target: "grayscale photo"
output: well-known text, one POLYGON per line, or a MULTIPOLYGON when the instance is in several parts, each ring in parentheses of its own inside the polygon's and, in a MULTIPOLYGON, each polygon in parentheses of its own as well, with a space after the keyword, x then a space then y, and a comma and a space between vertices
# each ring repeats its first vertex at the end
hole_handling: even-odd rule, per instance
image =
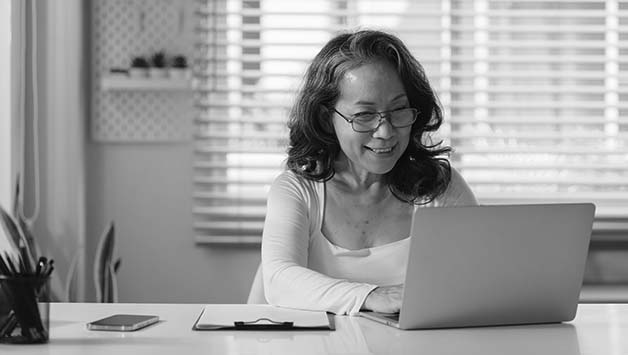
POLYGON ((628 281, 628 0, 0 0, 0 353, 39 355, 127 354, 379 354, 559 354, 628 354, 628 281))

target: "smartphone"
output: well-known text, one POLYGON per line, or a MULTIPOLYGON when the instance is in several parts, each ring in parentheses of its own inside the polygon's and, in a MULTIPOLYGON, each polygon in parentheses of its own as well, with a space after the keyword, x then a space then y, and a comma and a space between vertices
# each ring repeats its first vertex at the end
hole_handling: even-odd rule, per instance
POLYGON ((121 331, 134 331, 155 323, 159 321, 159 317, 154 315, 144 315, 122 314, 117 314, 88 323, 87 324, 87 329, 92 330, 121 331))

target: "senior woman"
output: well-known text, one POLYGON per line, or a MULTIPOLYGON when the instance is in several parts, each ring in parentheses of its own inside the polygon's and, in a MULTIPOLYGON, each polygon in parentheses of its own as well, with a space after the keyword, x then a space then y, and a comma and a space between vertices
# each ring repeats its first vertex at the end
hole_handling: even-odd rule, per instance
POLYGON ((276 178, 270 189, 262 241, 262 273, 266 300, 272 305, 353 315, 362 310, 397 313, 400 308, 410 240, 410 226, 413 213, 419 208, 477 204, 474 195, 459 173, 446 160, 451 148, 430 143, 430 134, 438 129, 443 120, 441 108, 421 65, 397 36, 380 31, 362 30, 356 32, 341 34, 330 40, 314 58, 305 75, 304 82, 290 114, 290 141, 286 170, 276 178))

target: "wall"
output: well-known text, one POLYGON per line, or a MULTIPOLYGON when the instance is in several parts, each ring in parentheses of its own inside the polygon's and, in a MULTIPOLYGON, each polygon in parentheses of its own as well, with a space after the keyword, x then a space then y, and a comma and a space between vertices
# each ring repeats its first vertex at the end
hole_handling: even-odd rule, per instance
MULTIPOLYGON (((96 246, 97 238, 110 219, 115 221, 117 254, 122 260, 118 278, 120 302, 165 302, 236 303, 245 301, 255 270, 260 259, 258 248, 202 246, 194 244, 192 227, 191 172, 191 145, 187 143, 137 144, 105 144, 92 142, 88 146, 88 250, 92 253, 96 246)), ((88 253, 88 260, 93 260, 93 256, 88 253)), ((90 291, 93 296, 93 287, 88 285, 90 291)))

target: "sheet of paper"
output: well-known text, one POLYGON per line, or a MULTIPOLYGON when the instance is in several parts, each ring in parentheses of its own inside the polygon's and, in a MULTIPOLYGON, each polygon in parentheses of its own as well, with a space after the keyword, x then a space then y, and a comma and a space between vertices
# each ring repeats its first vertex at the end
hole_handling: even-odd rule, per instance
MULTIPOLYGON (((293 322, 294 327, 317 327, 329 325, 327 314, 321 311, 307 311, 276 307, 269 305, 226 304, 213 304, 205 306, 202 314, 198 322, 198 326, 206 326, 210 325, 219 326, 234 326, 234 321, 253 322, 261 318, 265 318, 270 319, 275 322, 293 322)), ((269 324, 267 322, 262 321, 254 324, 269 324)))

